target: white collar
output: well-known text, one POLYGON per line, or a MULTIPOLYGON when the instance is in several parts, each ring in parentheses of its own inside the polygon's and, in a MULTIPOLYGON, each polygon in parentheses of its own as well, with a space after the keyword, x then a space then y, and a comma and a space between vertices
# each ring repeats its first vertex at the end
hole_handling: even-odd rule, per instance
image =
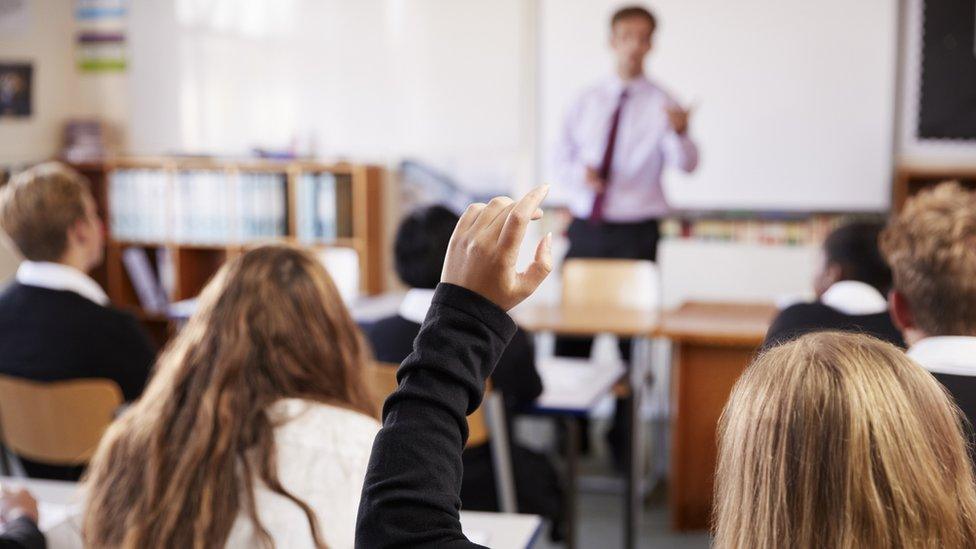
POLYGON ((630 80, 624 80, 617 75, 614 75, 608 78, 605 83, 605 89, 611 95, 615 97, 619 96, 625 89, 631 94, 644 88, 652 84, 646 75, 642 74, 630 80))
POLYGON ((67 265, 51 262, 37 262, 25 260, 20 265, 16 273, 16 279, 20 284, 55 290, 74 292, 100 305, 105 306, 109 305, 109 298, 99 284, 84 273, 67 265))
POLYGON ((925 338, 912 345, 906 354, 931 373, 967 376, 976 376, 976 337, 968 336, 935 336, 925 338))
POLYGON ((878 314, 888 310, 888 304, 885 296, 872 286, 866 283, 858 281, 847 280, 835 283, 828 288, 820 298, 820 302, 844 314, 851 315, 865 315, 878 314))
POLYGON ((398 313, 402 317, 414 323, 422 324, 425 319, 435 293, 434 289, 423 289, 415 288, 408 291, 400 305, 398 313))

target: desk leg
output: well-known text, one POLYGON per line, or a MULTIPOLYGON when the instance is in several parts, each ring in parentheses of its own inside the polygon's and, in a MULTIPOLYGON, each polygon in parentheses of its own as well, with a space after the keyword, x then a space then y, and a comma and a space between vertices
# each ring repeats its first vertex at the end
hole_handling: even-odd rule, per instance
POLYGON ((567 549, 575 549, 577 545, 578 521, 578 478, 580 433, 578 417, 572 416, 563 416, 562 420, 565 426, 566 440, 566 470, 564 502, 565 508, 564 524, 567 549))
POLYGON ((628 378, 630 396, 626 400, 628 408, 629 428, 629 436, 626 443, 626 475, 624 515, 624 548, 631 549, 636 548, 642 507, 643 461, 643 450, 641 422, 642 399, 644 392, 646 375, 645 373, 646 363, 649 356, 647 338, 633 338, 632 349, 628 378))

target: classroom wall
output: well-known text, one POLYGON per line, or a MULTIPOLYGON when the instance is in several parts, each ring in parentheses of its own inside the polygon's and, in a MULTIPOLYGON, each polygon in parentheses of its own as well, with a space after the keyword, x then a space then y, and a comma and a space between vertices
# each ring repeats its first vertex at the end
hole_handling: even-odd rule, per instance
POLYGON ((77 86, 72 45, 73 35, 72 2, 64 0, 29 1, 28 27, 0 33, 0 59, 13 62, 28 61, 34 64, 33 87, 33 115, 26 119, 3 119, 0 123, 0 163, 22 163, 45 159, 55 154, 60 147, 62 123, 74 111, 77 86))

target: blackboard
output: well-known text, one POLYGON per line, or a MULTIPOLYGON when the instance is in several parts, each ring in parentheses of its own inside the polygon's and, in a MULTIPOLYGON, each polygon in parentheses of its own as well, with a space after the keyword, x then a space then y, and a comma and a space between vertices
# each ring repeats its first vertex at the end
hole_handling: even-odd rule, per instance
POLYGON ((976 0, 924 0, 920 91, 919 96, 917 134, 921 139, 953 139, 976 140, 976 0))

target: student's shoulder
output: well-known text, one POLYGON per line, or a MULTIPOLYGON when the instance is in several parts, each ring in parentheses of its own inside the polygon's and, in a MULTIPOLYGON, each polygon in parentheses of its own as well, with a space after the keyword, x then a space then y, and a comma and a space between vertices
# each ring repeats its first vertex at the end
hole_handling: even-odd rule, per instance
POLYGON ((332 452, 357 454, 364 450, 368 453, 372 446, 373 441, 381 426, 377 419, 357 411, 336 405, 296 398, 278 400, 267 410, 275 427, 275 438, 277 443, 297 448, 327 449, 332 452))

